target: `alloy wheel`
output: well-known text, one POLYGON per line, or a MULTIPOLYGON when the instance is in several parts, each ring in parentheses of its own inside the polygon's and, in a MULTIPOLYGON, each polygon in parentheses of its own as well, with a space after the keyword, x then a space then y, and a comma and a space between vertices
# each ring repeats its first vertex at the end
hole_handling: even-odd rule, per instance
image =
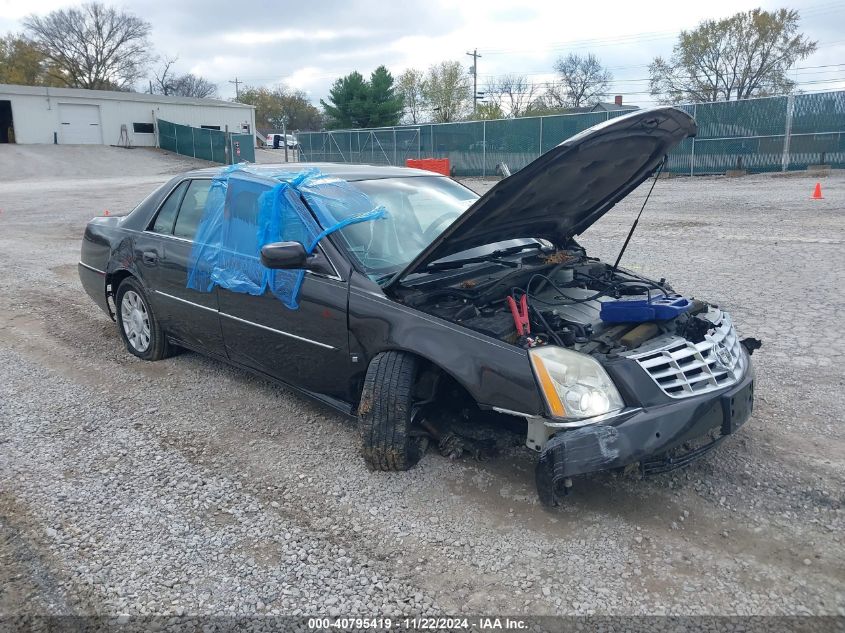
POLYGON ((143 353, 149 348, 151 338, 150 329, 150 317, 146 306, 140 295, 131 289, 123 294, 121 302, 121 321, 124 332, 131 346, 137 351, 143 353))

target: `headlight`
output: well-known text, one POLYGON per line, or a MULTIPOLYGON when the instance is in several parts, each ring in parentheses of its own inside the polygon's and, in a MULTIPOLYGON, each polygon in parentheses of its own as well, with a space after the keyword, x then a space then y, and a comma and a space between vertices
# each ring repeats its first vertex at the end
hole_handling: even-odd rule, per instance
POLYGON ((603 367, 591 356, 555 346, 545 346, 529 350, 529 356, 534 372, 551 413, 555 418, 581 419, 593 417, 621 410, 624 406, 621 396, 603 367))

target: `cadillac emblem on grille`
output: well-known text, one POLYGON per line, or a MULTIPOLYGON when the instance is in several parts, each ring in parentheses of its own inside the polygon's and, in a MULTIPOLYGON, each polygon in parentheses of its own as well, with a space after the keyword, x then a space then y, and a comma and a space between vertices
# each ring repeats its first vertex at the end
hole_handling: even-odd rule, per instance
POLYGON ((655 347, 632 351, 624 355, 637 361, 640 365, 666 394, 674 398, 685 398, 730 386, 740 380, 746 368, 742 354, 741 345, 729 315, 715 309, 709 319, 715 327, 707 333, 702 341, 694 342, 679 336, 675 336, 655 347))
POLYGON ((720 342, 716 344, 714 351, 717 361, 724 370, 729 370, 732 365, 733 358, 730 352, 721 340, 720 342))

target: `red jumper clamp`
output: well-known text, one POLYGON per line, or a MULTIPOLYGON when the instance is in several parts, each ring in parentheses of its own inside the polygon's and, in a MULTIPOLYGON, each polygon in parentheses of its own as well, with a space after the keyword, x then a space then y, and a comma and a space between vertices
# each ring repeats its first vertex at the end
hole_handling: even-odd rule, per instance
POLYGON ((528 313, 527 295, 523 294, 518 305, 511 295, 505 298, 512 314, 518 335, 521 336, 530 334, 530 323, 528 313))

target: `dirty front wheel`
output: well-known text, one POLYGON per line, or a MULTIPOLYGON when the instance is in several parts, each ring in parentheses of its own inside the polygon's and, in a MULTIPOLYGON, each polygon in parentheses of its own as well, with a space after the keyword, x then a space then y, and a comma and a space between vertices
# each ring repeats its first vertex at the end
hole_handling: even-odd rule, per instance
POLYGON ((358 409, 359 426, 362 440, 362 454, 366 464, 371 470, 398 471, 410 469, 420 458, 423 451, 420 436, 412 431, 414 411, 413 402, 413 389, 418 363, 413 355, 395 351, 378 354, 369 365, 358 409))
POLYGON ((149 303, 147 296, 139 282, 129 276, 119 286, 116 294, 117 318, 118 327, 121 337, 130 353, 144 360, 155 361, 165 358, 169 355, 170 349, 165 335, 149 303))

